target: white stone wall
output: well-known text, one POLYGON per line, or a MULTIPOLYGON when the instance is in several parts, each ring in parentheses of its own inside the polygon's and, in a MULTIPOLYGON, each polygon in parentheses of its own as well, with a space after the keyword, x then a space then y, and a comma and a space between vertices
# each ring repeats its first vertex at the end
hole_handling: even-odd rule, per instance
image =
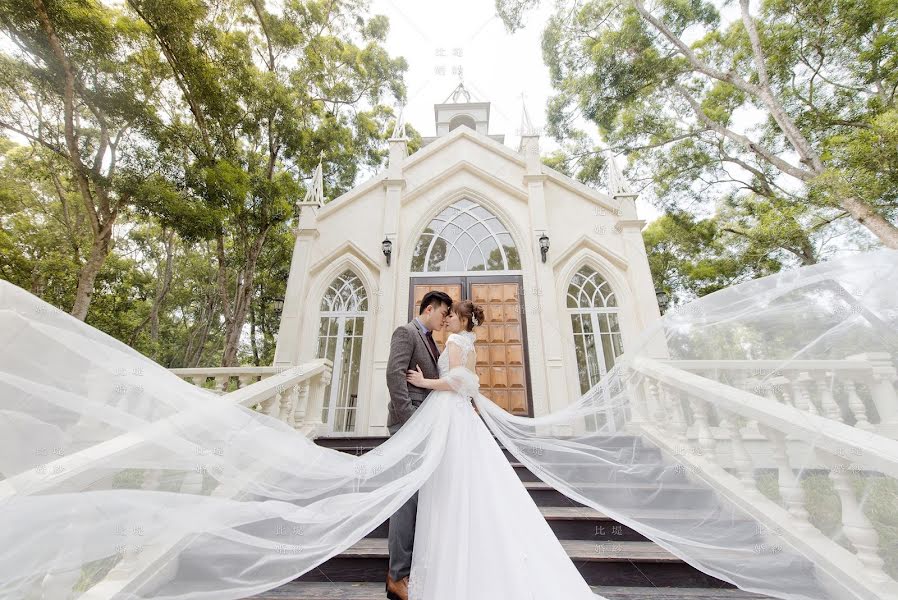
POLYGON ((658 313, 640 230, 643 223, 636 218, 632 198, 610 198, 541 166, 537 159, 515 151, 465 127, 460 127, 403 160, 404 151, 394 152, 390 168, 319 209, 303 208, 278 340, 276 364, 296 364, 315 357, 321 297, 331 280, 348 267, 358 274, 369 294, 369 311, 365 323, 356 435, 385 435, 387 395, 385 371, 392 329, 407 321, 411 251, 421 231, 436 214, 455 201, 465 197, 484 206, 502 220, 514 239, 520 254, 524 287, 531 389, 535 414, 540 415, 561 407, 579 396, 578 379, 570 320, 565 305, 568 282, 579 267, 587 263, 606 277, 619 299, 624 349, 658 313), (537 238, 545 229, 551 244, 545 265, 541 261, 537 238), (380 244, 387 234, 394 243, 391 264, 388 268, 380 244))

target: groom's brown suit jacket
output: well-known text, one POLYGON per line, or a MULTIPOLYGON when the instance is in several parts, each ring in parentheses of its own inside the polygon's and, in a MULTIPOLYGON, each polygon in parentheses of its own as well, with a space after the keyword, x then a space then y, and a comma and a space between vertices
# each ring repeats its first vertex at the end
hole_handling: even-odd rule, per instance
POLYGON ((429 393, 429 389, 421 388, 407 382, 406 372, 419 366, 426 379, 437 379, 439 375, 436 360, 429 351, 424 331, 415 318, 412 321, 396 328, 392 335, 386 377, 389 396, 387 427, 392 435, 407 421, 429 393))

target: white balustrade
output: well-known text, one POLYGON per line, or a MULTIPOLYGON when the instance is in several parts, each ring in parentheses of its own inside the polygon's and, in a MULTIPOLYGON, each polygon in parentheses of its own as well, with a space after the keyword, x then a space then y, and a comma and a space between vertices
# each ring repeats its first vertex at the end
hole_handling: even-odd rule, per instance
POLYGON ((633 418, 615 427, 643 437, 689 467, 688 472, 701 472, 701 481, 773 531, 779 531, 795 547, 864 598, 898 597, 898 583, 886 573, 879 533, 863 511, 849 477, 851 469, 865 473, 868 482, 898 478, 898 430, 895 423, 897 402, 895 369, 886 353, 869 353, 840 360, 792 361, 781 371, 779 361, 684 361, 638 358, 620 365, 622 377, 640 390, 631 394, 633 418), (848 549, 815 527, 800 477, 802 471, 826 473, 841 504, 841 531, 852 546, 848 549), (775 487, 782 504, 760 493, 759 479, 765 471, 776 473, 775 487), (801 470, 796 469, 796 457, 802 457, 801 470))

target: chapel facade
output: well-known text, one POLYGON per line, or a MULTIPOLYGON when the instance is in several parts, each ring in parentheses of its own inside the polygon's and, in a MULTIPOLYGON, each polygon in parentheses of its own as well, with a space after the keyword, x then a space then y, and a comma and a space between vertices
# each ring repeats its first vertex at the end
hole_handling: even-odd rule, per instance
MULTIPOLYGON (((389 165, 381 172, 326 204, 321 197, 320 175, 301 209, 274 360, 276 366, 296 365, 323 356, 333 361, 333 379, 326 392, 322 417, 330 436, 386 435, 388 393, 385 375, 392 331, 416 316, 419 302, 428 290, 443 290, 454 299, 470 299, 484 307, 486 322, 475 328, 481 392, 511 413, 526 416, 544 415, 571 403, 599 381, 638 334, 660 315, 641 232, 645 222, 637 217, 635 197, 611 160, 607 193, 595 190, 541 163, 538 137, 524 111, 519 149, 505 146, 504 135, 489 133, 490 102, 472 102, 461 84, 444 103, 434 105, 436 136, 423 139, 423 146, 410 156, 401 119, 389 141, 389 165)), ((445 331, 433 335, 442 350, 445 331)))

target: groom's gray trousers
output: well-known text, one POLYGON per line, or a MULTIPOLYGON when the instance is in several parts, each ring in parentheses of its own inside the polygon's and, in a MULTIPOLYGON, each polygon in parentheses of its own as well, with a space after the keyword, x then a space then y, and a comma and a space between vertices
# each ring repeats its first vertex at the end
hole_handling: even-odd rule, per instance
MULTIPOLYGON (((418 490, 389 518, 388 533, 389 573, 394 581, 410 575, 417 512, 418 490)), ((391 436, 398 431, 402 424, 387 427, 391 436)))

